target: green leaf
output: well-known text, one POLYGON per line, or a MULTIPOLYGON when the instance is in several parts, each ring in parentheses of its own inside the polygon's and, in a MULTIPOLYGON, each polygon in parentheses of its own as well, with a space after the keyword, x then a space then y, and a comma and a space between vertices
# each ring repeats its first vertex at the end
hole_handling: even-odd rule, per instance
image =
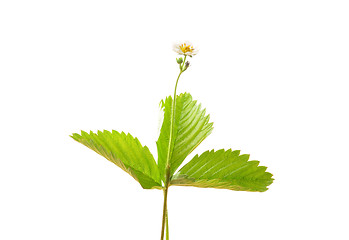
MULTIPOLYGON (((197 104, 197 102, 192 100, 192 96, 188 93, 178 95, 176 99, 175 118, 173 122, 173 128, 172 143, 170 147, 169 166, 170 164, 170 177, 174 173, 188 155, 211 133, 213 123, 209 123, 209 115, 205 115, 206 111, 201 109, 201 104, 197 104)), ((161 177, 165 182, 164 175, 165 177, 166 166, 170 140, 170 127, 172 107, 172 97, 170 96, 160 103, 164 111, 164 120, 161 128, 160 135, 157 141, 158 157, 158 164, 161 177)))
POLYGON ((263 166, 258 166, 259 161, 248 161, 249 157, 247 154, 241 155, 239 150, 233 151, 230 149, 226 151, 222 149, 215 152, 214 150, 205 152, 199 156, 197 155, 181 169, 178 172, 172 179, 170 184, 180 186, 190 186, 206 188, 210 188, 227 189, 239 191, 244 191, 263 192, 267 190, 269 185, 273 182, 272 174, 266 171, 267 168, 263 166))
POLYGON ((74 133, 71 137, 77 141, 88 147, 104 157, 118 166, 133 177, 133 178, 139 182, 144 189, 150 189, 154 188, 158 189, 162 189, 159 171, 154 158, 146 146, 142 146, 137 138, 133 138, 130 134, 120 133, 114 130, 111 132, 104 130, 103 132, 99 131, 97 134, 92 132, 88 133, 81 131, 81 135, 74 133))

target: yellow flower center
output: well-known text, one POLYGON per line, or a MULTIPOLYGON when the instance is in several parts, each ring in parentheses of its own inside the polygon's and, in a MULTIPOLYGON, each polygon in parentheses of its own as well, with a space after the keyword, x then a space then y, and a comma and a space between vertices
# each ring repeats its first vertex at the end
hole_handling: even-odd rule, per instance
POLYGON ((193 46, 189 45, 186 45, 186 43, 183 44, 182 45, 181 43, 180 48, 183 53, 187 53, 188 52, 192 53, 194 50, 193 46))

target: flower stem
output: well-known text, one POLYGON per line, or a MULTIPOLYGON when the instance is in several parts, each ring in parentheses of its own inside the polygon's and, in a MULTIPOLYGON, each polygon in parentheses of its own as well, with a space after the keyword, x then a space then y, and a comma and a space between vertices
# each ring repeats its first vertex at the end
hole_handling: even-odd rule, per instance
POLYGON ((180 72, 177 78, 174 91, 174 95, 172 103, 171 115, 170 124, 170 132, 168 150, 167 154, 166 167, 165 180, 164 184, 165 186, 163 190, 164 192, 163 216, 162 221, 161 240, 164 240, 165 230, 166 227, 166 240, 169 240, 168 216, 167 204, 167 200, 168 190, 170 183, 170 178, 171 174, 170 167, 170 160, 171 148, 173 140, 173 134, 175 117, 176 99, 177 98, 176 93, 177 89, 178 81, 181 75, 185 70, 183 71, 184 68, 186 57, 185 55, 184 60, 180 66, 180 72))

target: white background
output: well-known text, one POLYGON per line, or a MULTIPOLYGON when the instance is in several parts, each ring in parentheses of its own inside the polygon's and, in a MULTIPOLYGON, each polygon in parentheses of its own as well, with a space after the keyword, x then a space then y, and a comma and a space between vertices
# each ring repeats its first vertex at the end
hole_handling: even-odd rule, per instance
POLYGON ((143 190, 138 183, 117 167, 68 136, 74 132, 93 130, 113 129, 132 133, 156 155, 156 144, 158 125, 158 104, 161 99, 172 93, 178 70, 172 46, 175 41, 188 40, 200 48, 199 54, 190 60, 192 65, 179 82, 178 92, 189 92, 207 109, 215 128, 212 134, 195 150, 194 154, 210 149, 230 148, 251 154, 251 159, 257 159, 274 174, 275 181, 265 193, 236 192, 224 190, 171 187, 169 194, 170 239, 237 239, 242 240, 349 239, 348 226, 348 138, 349 132, 348 121, 349 7, 347 1, 311 1, 307 0, 277 1, 88 1, 67 0, 55 1, 29 1, 3 0, 0 4, 0 98, 1 102, 0 171, 0 240, 66 240, 159 239, 162 213, 162 191, 143 190))

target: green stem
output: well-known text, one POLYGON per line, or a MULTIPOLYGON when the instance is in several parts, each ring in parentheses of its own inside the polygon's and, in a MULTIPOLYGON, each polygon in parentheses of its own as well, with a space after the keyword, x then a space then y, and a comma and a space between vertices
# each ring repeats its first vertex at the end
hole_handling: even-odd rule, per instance
MULTIPOLYGON (((164 199, 163 212, 162 227, 161 236, 161 240, 164 240, 164 232, 165 228, 165 223, 167 223, 166 225, 168 225, 167 213, 167 201, 168 187, 167 187, 163 190, 164 192, 164 199)), ((166 228, 167 230, 168 233, 168 228, 166 228)))
POLYGON ((166 164, 165 183, 164 181, 165 188, 163 189, 164 193, 164 194, 163 216, 162 221, 161 240, 164 240, 165 227, 166 229, 166 240, 169 240, 168 216, 167 203, 167 198, 170 179, 171 172, 170 171, 170 160, 171 148, 173 140, 173 127, 175 118, 176 98, 177 98, 176 93, 177 89, 178 81, 180 77, 183 72, 183 68, 185 64, 186 59, 186 55, 183 62, 180 66, 180 72, 177 78, 174 91, 174 95, 172 103, 171 115, 170 122, 170 132, 168 149, 167 156, 166 164))
POLYGON ((169 232, 168 217, 168 211, 166 208, 166 240, 169 240, 169 232))

